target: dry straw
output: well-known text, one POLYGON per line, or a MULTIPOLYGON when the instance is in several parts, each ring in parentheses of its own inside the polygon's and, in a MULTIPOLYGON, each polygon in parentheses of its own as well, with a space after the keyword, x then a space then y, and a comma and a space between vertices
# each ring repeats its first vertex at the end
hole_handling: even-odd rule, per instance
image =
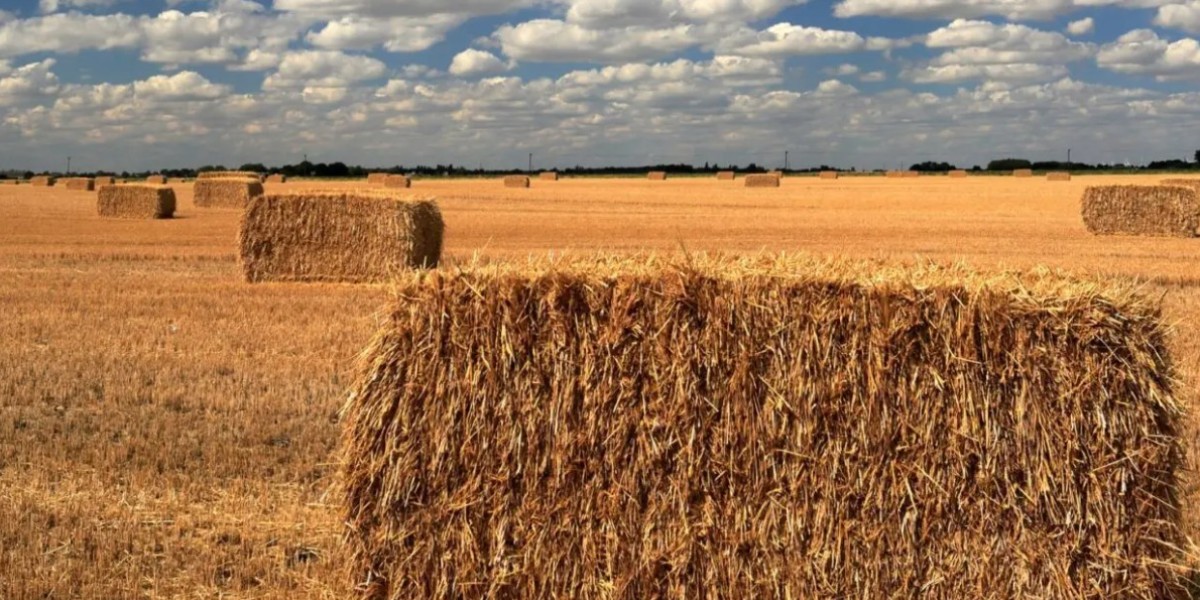
POLYGON ((1173 394, 1173 374, 1158 308, 1117 287, 1073 281, 1048 273, 1000 277, 932 267, 899 270, 795 258, 733 264, 696 257, 686 267, 647 263, 493 267, 406 277, 398 282, 389 318, 362 357, 362 371, 343 413, 344 516, 356 579, 371 598, 1183 598, 1180 530, 1181 412, 1173 394))
POLYGON ((508 188, 529 188, 531 184, 530 178, 527 176, 513 175, 515 176, 506 176, 503 180, 504 186, 508 188))
POLYGON ((115 178, 110 176, 99 176, 94 178, 95 186, 98 188, 107 185, 112 185, 116 183, 115 178))
POLYGON ((159 185, 165 185, 167 182, 167 177, 160 175, 152 175, 147 177, 146 182, 150 184, 159 185))
POLYGON ((777 171, 771 171, 767 173, 767 174, 775 176, 777 178, 782 180, 785 174, 781 171, 775 170, 777 171))
POLYGON ((968 178, 968 173, 964 170, 953 170, 948 173, 949 178, 968 178))
POLYGON ((275 184, 283 184, 287 182, 287 176, 283 174, 272 174, 266 178, 266 183, 275 184))
POLYGON ((921 177, 921 173, 918 171, 913 171, 903 171, 901 175, 904 178, 917 178, 921 177))
POLYGON ((839 172, 835 171, 822 171, 819 176, 820 179, 829 180, 837 180, 840 176, 839 172))
POLYGON ((389 174, 387 173, 368 173, 368 184, 382 186, 385 182, 389 174))
POLYGON ((1034 172, 1030 169, 1018 169, 1013 171, 1013 177, 1024 178, 1029 178, 1033 177, 1034 172))
POLYGON ((736 171, 721 171, 717 173, 717 179, 720 181, 732 181, 736 180, 736 171))
POLYGON ((1052 172, 1047 174, 1047 181, 1054 182, 1069 182, 1073 179, 1071 173, 1067 172, 1052 172))
POLYGON ((665 181, 667 178, 667 172, 655 171, 657 172, 648 172, 647 178, 652 181, 665 181))
POLYGON ((409 189, 412 185, 411 180, 408 176, 402 175, 389 175, 384 180, 383 185, 385 188, 400 189, 409 189))
POLYGON ((95 190, 95 181, 90 178, 66 178, 60 181, 67 190, 76 191, 85 191, 89 192, 95 190))
POLYGON ((890 179, 896 179, 905 177, 904 172, 900 171, 888 171, 885 176, 890 179))
POLYGON ((382 282, 410 269, 438 266, 441 256, 444 226, 440 212, 432 200, 407 198, 393 192, 361 190, 352 192, 302 192, 261 196, 254 199, 243 216, 239 244, 246 281, 365 282, 382 282))
POLYGON ((1200 221, 1200 190, 1170 186, 1105 186, 1087 188, 1082 201, 1082 214, 1085 225, 1090 232, 1101 235, 1134 235, 1168 237, 1196 237, 1200 221))
POLYGON ((173 217, 176 207, 176 199, 173 189, 167 186, 148 184, 124 184, 120 185, 106 185, 100 188, 98 194, 98 212, 101 217, 145 219, 165 219, 173 217))
POLYGON ((252 198, 263 195, 264 189, 263 184, 255 179, 243 178, 222 179, 212 178, 202 178, 193 183, 195 205, 200 208, 221 208, 242 209, 246 207, 252 198))
POLYGON ((1200 179, 1169 179, 1161 182, 1161 185, 1171 186, 1184 187, 1200 190, 1200 179))
POLYGON ((197 174, 197 180, 216 179, 225 179, 240 178, 253 179, 262 182, 263 177, 260 173, 248 171, 208 171, 197 174))
POLYGON ((552 172, 543 172, 539 174, 539 179, 543 181, 558 181, 560 177, 559 178, 559 173, 551 171, 552 172))
POLYGON ((52 176, 35 176, 30 181, 32 186, 43 187, 53 187, 58 179, 52 176))
POLYGON ((745 187, 750 188, 777 188, 781 186, 781 181, 779 177, 773 174, 751 174, 744 177, 745 187))

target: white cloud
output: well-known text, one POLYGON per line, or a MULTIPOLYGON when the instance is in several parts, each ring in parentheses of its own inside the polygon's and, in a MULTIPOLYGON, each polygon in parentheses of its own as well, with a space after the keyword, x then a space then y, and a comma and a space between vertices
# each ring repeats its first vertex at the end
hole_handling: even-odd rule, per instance
POLYGON ((151 77, 143 81, 133 83, 133 89, 137 97, 150 101, 167 102, 198 101, 213 100, 227 95, 230 91, 229 86, 215 84, 195 72, 186 71, 169 76, 160 75, 151 77))
POLYGON ((715 37, 709 29, 694 25, 680 25, 664 29, 652 29, 641 27, 596 30, 559 20, 537 19, 514 25, 505 25, 494 34, 504 53, 514 59, 525 61, 556 62, 618 62, 650 59, 680 52, 715 37))
POLYGON ((292 12, 331 18, 350 16, 365 17, 426 17, 438 15, 455 15, 465 17, 499 14, 533 5, 535 0, 274 0, 274 8, 279 11, 292 12))
POLYGON ((1084 36, 1093 33, 1095 29, 1095 22, 1093 18, 1089 17, 1083 19, 1070 22, 1066 28, 1066 31, 1073 36, 1084 36))
POLYGON ((1200 0, 1192 0, 1188 2, 1183 2, 1171 4, 1160 7, 1154 20, 1156 26, 1182 30, 1194 34, 1200 34, 1200 0))
POLYGON ((1101 49, 1097 57, 1097 62, 1101 67, 1120 73, 1151 75, 1162 81, 1200 79, 1200 42, 1194 39, 1186 38, 1173 42, 1160 38, 1153 30, 1143 29, 1129 32, 1101 49))
POLYGON ((720 45, 723 51, 730 54, 759 57, 778 57, 829 54, 853 52, 866 49, 867 40, 855 32, 828 30, 819 28, 794 25, 790 23, 778 23, 757 34, 736 36, 723 40, 720 45))
POLYGON ((454 15, 435 15, 427 17, 393 17, 387 18, 365 17, 346 17, 326 23, 320 30, 307 34, 307 41, 318 48, 340 50, 365 50, 380 46, 391 52, 416 52, 423 51, 442 41, 447 33, 461 25, 464 19, 454 15))
POLYGON ((1168 4, 1172 0, 842 0, 835 6, 835 15, 843 18, 869 16, 911 18, 918 19, 937 19, 976 18, 990 16, 1000 16, 1012 20, 1047 20, 1085 7, 1110 6, 1125 8, 1148 8, 1168 4))
POLYGON ((637 26, 643 27, 686 22, 727 22, 746 23, 771 17, 790 6, 804 4, 808 0, 555 0, 560 4, 568 6, 566 17, 568 22, 590 28, 607 28, 637 26))
POLYGON ((382 78, 387 72, 386 66, 379 60, 365 56, 351 55, 334 51, 293 51, 283 56, 277 71, 266 78, 263 85, 264 89, 281 89, 301 87, 320 88, 341 88, 365 81, 382 78))
POLYGON ((455 76, 466 77, 503 72, 507 67, 503 61, 495 55, 489 52, 473 49, 468 49, 454 56, 448 72, 455 76))
POLYGON ((1068 73, 1065 64, 1091 57, 1096 50, 1092 45, 1070 40, 1060 33, 1043 31, 1017 24, 998 25, 987 21, 959 19, 944 27, 932 32, 926 37, 925 43, 929 48, 946 50, 927 64, 906 70, 904 76, 918 83, 940 83, 974 79, 1016 82, 1043 81, 1065 77, 1068 73))

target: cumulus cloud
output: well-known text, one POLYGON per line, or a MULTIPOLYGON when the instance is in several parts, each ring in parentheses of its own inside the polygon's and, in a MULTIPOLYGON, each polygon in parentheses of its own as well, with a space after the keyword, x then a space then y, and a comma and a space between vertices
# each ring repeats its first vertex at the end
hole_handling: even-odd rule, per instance
POLYGON ((869 16, 929 19, 977 18, 989 16, 999 16, 1012 20, 1041 20, 1050 19, 1085 7, 1110 6, 1125 8, 1148 8, 1168 4, 1172 0, 842 0, 835 6, 835 15, 844 18, 869 16))
POLYGON ((1028 82, 1056 79, 1068 74, 1065 64, 1091 57, 1096 50, 1092 45, 1071 40, 1059 33, 1044 31, 1017 24, 1000 25, 987 21, 959 19, 928 34, 924 42, 927 47, 945 51, 925 65, 907 70, 905 76, 918 83, 936 83, 975 79, 1028 82))
POLYGON ((1095 28, 1095 22, 1093 18, 1089 17, 1083 19, 1070 22, 1066 28, 1066 31, 1073 36, 1081 36, 1088 35, 1094 32, 1095 28))
POLYGON ((1177 29, 1194 34, 1200 34, 1200 0, 1190 0, 1192 1, 1170 4, 1159 8, 1153 23, 1161 27, 1177 29))
POLYGON ((467 49, 453 57, 448 73, 456 76, 465 77, 496 73, 506 70, 507 66, 500 58, 490 52, 473 49, 467 49))
POLYGON ((515 25, 506 25, 497 30, 495 37, 505 54, 512 58, 523 61, 558 62, 616 62, 651 59, 680 52, 715 37, 709 27, 689 25, 680 25, 664 29, 629 27, 614 29, 589 29, 576 24, 550 19, 536 19, 515 25))
POLYGON ((1142 29, 1129 32, 1101 49, 1097 57, 1098 66, 1117 72, 1130 74, 1151 75, 1162 81, 1200 79, 1200 42, 1194 39, 1186 38, 1171 42, 1158 36, 1156 32, 1146 29, 1142 29))
POLYGON ((786 22, 773 25, 764 31, 755 34, 735 36, 723 40, 720 45, 723 51, 730 54, 759 57, 778 57, 845 53, 866 49, 867 40, 857 33, 794 25, 786 22))

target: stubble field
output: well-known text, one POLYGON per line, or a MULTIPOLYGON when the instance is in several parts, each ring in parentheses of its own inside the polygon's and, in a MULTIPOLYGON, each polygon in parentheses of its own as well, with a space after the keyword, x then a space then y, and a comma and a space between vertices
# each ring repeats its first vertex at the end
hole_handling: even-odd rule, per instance
MULTIPOLYGON (((188 186, 178 186, 179 217, 169 221, 105 221, 95 217, 95 194, 54 189, 0 186, 0 499, 0 598, 333 598, 347 595, 331 462, 338 435, 337 415, 355 359, 374 329, 387 286, 244 285, 235 255, 238 212, 195 209, 188 186)), ((1193 404, 1200 365, 1200 240, 1092 237, 1079 220, 1079 200, 1087 184, 1154 183, 1159 177, 1080 177, 1069 183, 987 177, 964 180, 787 179, 781 189, 744 189, 740 182, 608 180, 535 181, 533 190, 505 189, 496 181, 416 181, 413 194, 438 197, 447 225, 446 263, 521 259, 553 253, 805 252, 900 260, 964 261, 979 268, 1028 268, 1044 265, 1102 277, 1132 277, 1144 282, 1145 294, 1163 298, 1184 402, 1193 404)), ((292 183, 267 188, 353 187, 348 184, 292 183)), ((1197 520, 1188 487, 1188 533, 1195 536, 1197 520)))

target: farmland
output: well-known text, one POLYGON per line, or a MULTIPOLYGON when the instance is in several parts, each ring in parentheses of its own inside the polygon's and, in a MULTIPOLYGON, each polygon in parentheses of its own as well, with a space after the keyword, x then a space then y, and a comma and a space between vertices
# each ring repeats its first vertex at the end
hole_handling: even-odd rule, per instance
MULTIPOLYGON (((346 585, 331 461, 338 434, 337 414, 357 356, 378 324, 387 286, 243 284, 235 255, 238 211, 196 209, 189 186, 178 186, 177 219, 163 221, 102 221, 95 216, 95 193, 23 186, 0 188, 0 319, 6 334, 0 358, 0 598, 344 597, 346 585)), ((1128 277, 1144 282, 1145 294, 1163 299, 1185 403, 1192 403, 1200 369, 1200 244, 1190 239, 1098 238, 1087 233, 1079 216, 1079 199, 1088 184, 1148 184, 1158 177, 1077 177, 1071 182, 1051 183, 1038 179, 786 179, 780 189, 753 189, 708 179, 535 181, 530 189, 507 188, 497 181, 413 181, 413 195, 437 197, 446 221, 446 268, 473 261, 517 260, 554 253, 802 252, 898 260, 962 261, 979 268, 1031 268, 1043 265, 1099 276, 1128 277)), ((355 185, 293 182, 266 189, 351 188, 355 185)), ((1188 500, 1188 533, 1199 532, 1188 500)))

